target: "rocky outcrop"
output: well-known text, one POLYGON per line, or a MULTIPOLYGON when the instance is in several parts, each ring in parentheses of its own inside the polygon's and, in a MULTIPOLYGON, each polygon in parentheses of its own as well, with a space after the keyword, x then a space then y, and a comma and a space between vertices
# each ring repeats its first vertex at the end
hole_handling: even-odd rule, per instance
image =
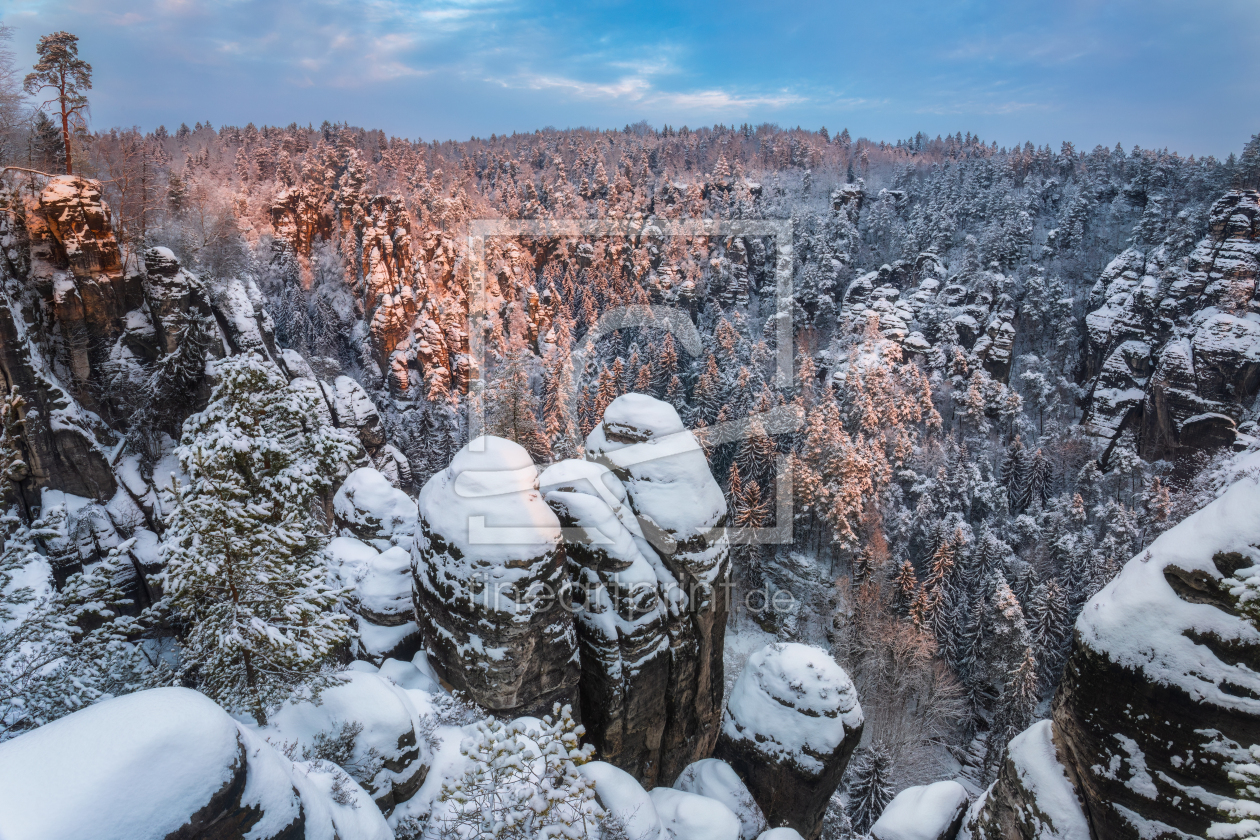
POLYGON ((579 691, 583 724, 601 759, 631 773, 643 784, 654 785, 662 762, 661 747, 668 713, 661 700, 666 694, 670 671, 667 615, 660 594, 656 567, 661 563, 645 540, 626 502, 626 488, 605 466, 576 459, 554 463, 541 474, 538 486, 565 530, 565 552, 573 588, 574 617, 581 663, 579 691))
POLYGON ((1088 347, 1085 369, 1090 389, 1084 426, 1111 447, 1126 432, 1132 435, 1144 458, 1169 458, 1184 448, 1210 448, 1238 441, 1238 425, 1247 418, 1260 387, 1260 247, 1260 194, 1250 190, 1230 192, 1216 202, 1210 211, 1209 234, 1185 260, 1173 261, 1160 249, 1146 254, 1131 248, 1112 261, 1095 286, 1092 297, 1094 309, 1087 317, 1088 347))
POLYGON ((773 827, 792 827, 808 840, 816 840, 821 834, 823 816, 862 733, 864 718, 851 680, 825 650, 796 643, 776 643, 752 655, 733 688, 725 713, 715 755, 729 764, 741 778, 773 827))
POLYGON ((577 694, 578 654, 573 619, 565 607, 571 593, 559 523, 537 489, 538 472, 525 449, 513 442, 490 436, 479 437, 457 453, 449 466, 429 479, 419 496, 419 531, 413 552, 416 611, 426 646, 444 680, 484 707, 502 717, 549 713, 554 701, 571 702, 577 694))
POLYGON ((723 688, 722 655, 728 607, 729 549, 725 532, 726 502, 711 474, 703 452, 672 406, 645 395, 632 393, 614 399, 585 443, 586 459, 607 466, 625 486, 626 499, 645 540, 646 550, 659 558, 662 568, 657 570, 659 593, 667 614, 669 674, 663 699, 666 717, 661 743, 657 784, 670 784, 689 763, 710 755, 717 738, 723 688))
POLYGON ((1016 332, 1017 313, 1012 299, 1003 292, 1009 282, 1005 276, 995 271, 978 271, 967 277, 957 276, 947 283, 945 264, 934 252, 924 252, 913 261, 899 260, 856 278, 848 286, 841 300, 840 313, 855 328, 861 329, 869 320, 874 320, 880 333, 910 353, 926 353, 943 340, 958 344, 972 352, 980 364, 998 381, 1009 379, 1016 332))
POLYGON ((294 764, 200 693, 182 688, 159 688, 104 701, 0 744, 0 835, 13 840, 92 838, 103 840, 239 840, 246 838, 361 837, 367 840, 386 840, 394 835, 366 792, 343 772, 326 762, 294 764))
POLYGON ((766 818, 743 782, 730 766, 718 759, 709 758, 696 762, 686 768, 675 783, 674 788, 718 800, 733 812, 740 822, 740 840, 755 840, 767 830, 766 818))
POLYGON ((1073 649, 1053 704, 1053 722, 1040 722, 1011 742, 1010 757, 997 783, 969 817, 970 836, 997 838, 1071 837, 1098 840, 1208 836, 1212 824, 1231 821, 1224 806, 1239 794, 1233 766, 1253 761, 1250 751, 1260 740, 1260 632, 1243 601, 1260 560, 1260 481, 1256 477, 1260 456, 1252 453, 1233 465, 1239 478, 1220 497, 1158 538, 1085 606, 1076 625, 1073 649), (1073 816, 1073 802, 1085 816, 1073 816))
POLYGON ((291 752, 299 755, 317 752, 321 741, 342 739, 346 759, 341 763, 370 796, 380 810, 387 815, 399 804, 411 798, 424 782, 432 762, 432 754, 421 728, 421 717, 405 690, 378 674, 352 670, 340 675, 338 683, 323 691, 317 703, 304 700, 288 702, 272 715, 262 732, 269 742, 278 745, 293 745, 291 752))
POLYGON ((409 552, 412 546, 417 522, 417 504, 405 493, 397 488, 378 470, 368 467, 351 471, 333 496, 334 523, 342 533, 374 544, 381 551, 393 546, 399 546, 409 552))
POLYGON ((339 536, 330 541, 326 551, 330 566, 342 586, 352 591, 345 599, 345 605, 354 617, 358 633, 355 642, 355 653, 359 658, 378 664, 388 658, 409 660, 420 650, 421 640, 412 598, 411 554, 409 548, 387 545, 381 552, 371 544, 349 536, 339 536))
MULTIPOLYGON (((958 840, 999 840, 1003 838, 1024 838, 1040 840, 1090 840, 1089 825, 1072 779, 1070 766, 1064 764, 1059 747, 1055 742, 1053 722, 1044 719, 1010 741, 1007 756, 1000 768, 996 782, 969 808, 958 840)), ((880 840, 893 840, 892 836, 881 836, 880 840)))

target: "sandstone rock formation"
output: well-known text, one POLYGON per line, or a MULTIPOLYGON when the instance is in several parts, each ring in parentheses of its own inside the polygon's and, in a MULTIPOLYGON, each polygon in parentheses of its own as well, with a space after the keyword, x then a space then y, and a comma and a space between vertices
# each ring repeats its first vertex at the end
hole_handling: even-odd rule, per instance
POLYGON ((1172 261, 1161 249, 1147 254, 1131 248, 1112 261, 1095 285, 1092 298, 1094 309, 1086 318, 1089 346, 1084 372, 1091 378, 1088 410, 1083 422, 1091 432, 1112 447, 1126 433, 1134 438, 1142 456, 1150 458, 1170 457, 1183 447, 1204 448, 1234 443, 1238 425, 1247 419, 1260 385, 1260 228, 1260 194, 1249 190, 1228 192, 1210 209, 1209 234, 1184 261, 1172 261))
POLYGON ((935 253, 925 251, 913 261, 899 260, 856 278, 850 283, 841 300, 840 313, 858 328, 874 318, 881 334, 912 353, 927 353, 940 339, 948 337, 974 353, 986 370, 997 380, 1006 381, 1010 374, 1017 319, 1014 303, 1004 291, 1010 281, 997 271, 975 271, 969 276, 956 276, 947 284, 945 265, 935 253), (945 327, 952 335, 931 334, 923 322, 929 312, 945 316, 945 327))
POLYGON ((415 502, 405 493, 393 486, 382 473, 373 468, 361 468, 350 472, 332 498, 336 527, 345 533, 376 545, 380 551, 395 545, 410 551, 414 537, 418 515, 415 502))
POLYGON ((1000 838, 1025 838, 1041 840, 1091 840, 1089 825, 1073 782, 1074 772, 1070 765, 1065 765, 1059 746, 1055 742, 1054 727, 1051 721, 1043 719, 1010 741, 1007 756, 1000 769, 995 784, 971 805, 958 840, 996 840, 1000 838))
POLYGON ((352 670, 340 675, 339 683, 322 692, 318 702, 294 701, 287 703, 272 715, 262 733, 274 745, 295 745, 292 750, 299 755, 318 746, 319 740, 346 735, 349 758, 344 765, 384 814, 389 815, 397 805, 413 796, 424 782, 432 762, 431 750, 422 732, 420 715, 404 690, 389 680, 376 674, 352 670))
POLYGON ((582 717, 589 741, 602 759, 628 771, 645 784, 654 784, 662 761, 661 748, 667 716, 662 700, 667 692, 670 670, 667 616, 658 588, 658 576, 652 562, 661 563, 644 540, 626 501, 626 490, 616 476, 601 464, 573 459, 552 464, 538 479, 545 499, 566 529, 565 546, 573 588, 574 615, 581 663, 579 690, 582 717))
POLYGON ((355 618, 358 636, 355 642, 355 654, 361 658, 376 663, 388 658, 407 660, 417 653, 421 644, 419 628, 416 622, 412 597, 411 555, 409 549, 393 546, 380 551, 371 544, 352 537, 342 536, 330 541, 327 552, 330 564, 341 585, 352 590, 344 603, 355 618))
POLYGON ((994 838, 1070 837, 1092 839, 1208 836, 1212 824, 1231 821, 1222 805, 1240 794, 1231 768, 1252 761, 1250 749, 1260 742, 1260 635, 1246 598, 1260 559, 1260 481, 1256 477, 1260 454, 1250 453, 1234 466, 1237 478, 1220 497, 1158 538, 1085 606, 1076 624, 1073 650, 1053 704, 1053 722, 1039 722, 1011 742, 1011 755, 994 787, 972 809, 964 836, 994 838))
POLYGON ((444 680, 493 713, 508 716, 549 713, 554 701, 571 702, 577 696, 578 656, 573 618, 565 608, 570 589, 559 523, 537 489, 538 472, 525 449, 513 442, 490 436, 479 437, 457 453, 449 466, 429 479, 419 496, 419 531, 413 552, 416 611, 425 642, 444 680))
POLYGON ((727 806, 740 819, 740 840, 755 840, 768 829, 766 818, 743 782, 730 766, 721 760, 712 758, 700 760, 688 766, 673 785, 677 789, 714 799, 727 806))
POLYGON ((658 787, 649 792, 649 796, 664 829, 660 840, 740 840, 740 824, 734 813, 719 801, 699 795, 665 787, 658 787))
POLYGON ((728 603, 729 549, 725 532, 726 504, 699 445, 670 405, 642 394, 630 393, 614 399, 585 443, 586 458, 608 467, 624 484, 627 500, 647 542, 664 566, 656 572, 667 614, 669 674, 664 701, 666 714, 657 784, 670 784, 690 762, 709 756, 716 741, 723 689, 722 658, 728 603))
POLYGON ((200 693, 183 688, 161 688, 103 701, 0 745, 0 835, 15 840, 94 838, 101 840, 165 840, 269 838, 338 837, 386 840, 394 835, 367 793, 343 772, 327 762, 295 765, 200 693), (334 783, 342 793, 333 796, 334 783))
POLYGON ((808 840, 816 840, 821 833, 823 816, 861 735, 864 719, 852 682, 825 650, 796 643, 774 643, 751 655, 728 700, 715 755, 729 764, 745 783, 771 826, 793 828, 808 840))

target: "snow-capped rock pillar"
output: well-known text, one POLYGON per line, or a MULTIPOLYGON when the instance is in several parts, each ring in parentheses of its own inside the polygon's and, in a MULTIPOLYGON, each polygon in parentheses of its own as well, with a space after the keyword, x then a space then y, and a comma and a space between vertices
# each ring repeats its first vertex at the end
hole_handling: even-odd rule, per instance
POLYGON ((620 481, 603 465, 572 458, 549 466, 538 479, 545 498, 566 530, 566 554, 574 587, 575 624, 581 659, 580 699, 587 740, 595 746, 601 759, 629 772, 644 785, 655 785, 661 764, 662 738, 667 719, 665 703, 670 670, 667 616, 659 591, 655 566, 661 563, 643 540, 636 520, 625 503, 626 492, 620 481))
POLYGON ((726 502, 698 443, 671 405, 643 394, 629 393, 614 400, 586 441, 585 459, 606 465, 624 484, 629 504, 649 546, 644 549, 661 560, 658 576, 668 615, 670 674, 664 698, 667 719, 662 741, 658 784, 670 784, 689 763, 710 755, 717 738, 723 690, 722 660, 729 591, 729 549, 725 530, 726 502))
POLYGON ((715 756, 727 762, 739 775, 773 827, 787 826, 796 830, 808 840, 819 837, 826 808, 861 737, 864 719, 851 679, 824 649, 796 643, 775 643, 752 655, 734 687, 723 718, 715 756))
POLYGON ((458 452, 449 466, 428 480, 418 497, 419 525, 412 560, 417 618, 432 662, 446 681, 495 714, 513 716, 549 713, 555 700, 577 705, 578 656, 572 614, 566 609, 570 590, 558 520, 537 489, 538 472, 526 450, 512 441, 485 435, 458 452))

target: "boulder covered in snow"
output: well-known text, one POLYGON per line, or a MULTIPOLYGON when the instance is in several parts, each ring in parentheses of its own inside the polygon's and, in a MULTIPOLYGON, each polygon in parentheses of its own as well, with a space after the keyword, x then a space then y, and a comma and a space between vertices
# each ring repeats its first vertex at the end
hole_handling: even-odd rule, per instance
POLYGON ((646 785, 655 784, 661 761, 662 736, 667 720, 667 708, 661 699, 667 695, 670 661, 666 610, 660 596, 657 570, 660 560, 643 538, 635 517, 625 502, 626 492, 620 481, 604 465, 574 459, 557 462, 544 471, 538 480, 545 499, 565 529, 565 550, 574 587, 574 617, 581 663, 580 696, 582 717, 587 737, 603 760, 630 772, 646 785))
POLYGON ((794 829, 783 827, 770 829, 758 836, 757 840, 803 840, 799 832, 794 829))
POLYGON ((824 649, 797 643, 775 643, 753 654, 734 685, 724 714, 715 756, 725 761, 741 777, 771 826, 788 826, 813 840, 821 833, 823 815, 861 736, 864 719, 851 679, 824 649))
POLYGON ((158 688, 104 701, 0 744, 0 836, 8 840, 159 840, 193 838, 224 840, 279 838, 387 840, 394 835, 368 795, 339 768, 324 761, 293 763, 199 692, 180 688, 158 688))
POLYGON ((953 840, 962 824, 969 802, 967 791, 959 782, 948 780, 904 789, 890 801, 870 830, 870 835, 876 840, 953 840))
POLYGON ((352 378, 343 375, 336 377, 333 383, 319 382, 337 427, 354 430, 363 445, 369 452, 374 451, 384 443, 385 435, 378 410, 364 388, 352 378))
POLYGON ((420 715, 404 689, 380 674, 357 670, 348 670, 339 676, 337 684, 323 691, 316 703, 306 700, 288 702, 273 714, 261 732, 269 742, 305 760, 341 758, 339 762, 371 796, 380 810, 388 815, 397 804, 410 798, 422 785, 432 761, 429 745, 420 731, 420 715))
POLYGON ((381 552, 371 545, 358 539, 344 536, 332 539, 326 550, 330 565, 341 586, 351 589, 345 603, 355 617, 358 633, 356 654, 377 663, 387 658, 410 659, 420 648, 420 633, 415 617, 412 593, 411 554, 399 546, 392 546, 381 552))
POLYGON ((1060 761, 1071 770, 1095 837, 1204 836, 1212 823, 1223 820, 1217 806, 1221 798, 1237 797, 1238 782, 1230 776, 1230 764, 1252 760, 1246 750, 1260 741, 1260 631, 1247 604, 1260 569, 1260 453, 1248 453, 1230 468, 1237 478, 1220 497, 1163 534, 1124 566, 1122 572, 1085 605, 1076 623, 1074 645, 1053 704, 1053 739, 1060 761))
POLYGON ((457 453, 448 467, 432 476, 419 495, 419 531, 412 554, 417 616, 432 663, 446 681, 485 708, 503 716, 549 713, 554 701, 573 703, 577 712, 578 653, 573 618, 566 608, 570 591, 559 522, 537 488, 538 471, 523 446, 501 438, 486 436, 474 440, 457 453))
POLYGON ((710 755, 717 737, 723 688, 722 657, 727 612, 726 587, 730 572, 725 500, 698 442, 671 405, 643 394, 631 393, 614 399, 585 443, 585 459, 606 465, 623 482, 628 502, 643 535, 663 564, 662 597, 669 611, 670 673, 666 695, 667 723, 661 740, 662 763, 657 776, 662 783, 671 783, 689 763, 710 755))
POLYGON ((719 801, 730 809, 740 821, 740 840, 755 840, 768 829, 766 818, 741 779, 724 761, 711 758, 701 760, 688 766, 674 784, 675 788, 719 801))
MULTIPOLYGON (((1065 766, 1054 740, 1054 726, 1048 719, 1036 723, 1012 740, 996 781, 967 811, 958 840, 1092 840, 1089 826, 1078 794, 1070 779, 1072 771, 1065 766)), ((891 840, 896 834, 880 835, 881 840, 891 840)), ((1098 837, 1114 836, 1099 833, 1098 837)))
POLYGON ((659 787, 652 790, 649 796, 663 827, 662 840, 739 840, 741 827, 738 819, 732 811, 719 801, 695 794, 670 788, 659 787))
POLYGON ((332 501, 336 527, 362 540, 377 544, 382 550, 392 544, 401 546, 410 551, 417 520, 417 504, 404 492, 396 488, 381 472, 371 467, 364 467, 351 472, 335 493, 332 501))
POLYGON ((596 800, 606 813, 608 822, 620 826, 624 831, 624 836, 636 840, 662 840, 664 829, 651 797, 635 778, 625 771, 611 764, 601 761, 591 761, 579 766, 578 770, 584 776, 594 782, 596 800))

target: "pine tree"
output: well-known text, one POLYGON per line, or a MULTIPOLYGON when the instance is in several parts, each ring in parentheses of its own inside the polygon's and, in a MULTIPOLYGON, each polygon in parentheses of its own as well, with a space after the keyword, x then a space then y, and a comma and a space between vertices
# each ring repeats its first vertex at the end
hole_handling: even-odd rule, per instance
POLYGON ((1039 687, 1036 657, 1031 647, 1027 647, 1015 669, 1011 671, 1003 691, 989 736, 984 766, 986 778, 991 778, 1005 758, 1009 741, 1022 732, 1032 723, 1035 709, 1039 699, 1039 687))
POLYGON ((39 60, 24 80, 23 87, 28 94, 39 95, 46 90, 50 92, 44 106, 55 105, 60 118, 66 174, 73 174, 73 161, 71 147, 72 128, 79 128, 83 123, 82 114, 89 108, 85 91, 91 89, 92 66, 78 57, 78 37, 68 32, 59 31, 42 37, 36 47, 39 60))
POLYGON ((737 451, 736 460, 745 476, 764 483, 770 480, 774 473, 777 454, 774 442, 766 433, 763 425, 758 419, 752 419, 749 423, 748 430, 737 451))
POLYGON ((476 724, 475 734, 460 746, 468 765, 462 776, 443 784, 437 811, 432 818, 436 836, 444 838, 496 838, 500 840, 534 840, 538 838, 576 838, 601 836, 600 826, 605 813, 596 800, 594 781, 578 772, 577 767, 592 759, 594 747, 578 745, 585 728, 573 722, 571 707, 555 705, 551 714, 532 724, 527 719, 505 722, 490 718, 476 724))
POLYGON ((1037 587, 1030 599, 1029 620, 1029 631, 1030 643, 1037 657, 1037 671, 1041 676, 1043 684, 1050 685, 1062 667, 1069 631, 1067 598, 1056 578, 1049 578, 1046 582, 1037 587))
POLYGON ((908 615, 911 607, 915 600, 919 589, 917 579, 913 565, 909 560, 903 560, 893 580, 894 594, 894 608, 903 615, 908 615))
POLYGON ((1027 451, 1017 435, 1007 450, 1006 457, 1002 464, 1000 480, 1006 490, 1009 508, 1014 513, 1019 513, 1026 509, 1030 502, 1030 462, 1027 451))
POLYGON ((533 357, 525 348, 520 347, 508 353, 505 366, 499 372, 486 397, 486 427, 487 433, 515 441, 527 449, 534 461, 545 463, 551 460, 551 444, 539 422, 539 401, 531 386, 529 367, 533 357))
MULTIPOLYGON (((87 571, 72 574, 59 590, 37 599, 29 588, 12 589, 0 585, 0 741, 49 722, 97 701, 169 681, 169 668, 149 661, 134 640, 147 629, 147 614, 138 619, 128 614, 134 605, 122 593, 117 583, 133 568, 127 555, 135 541, 129 540, 113 548, 87 571)), ((11 511, 0 518, 6 540, 0 556, 0 582, 5 572, 43 561, 39 548, 65 536, 58 523, 64 523, 64 508, 56 506, 29 527, 11 511)))
POLYGON ((1048 504, 1051 495, 1052 471, 1052 464, 1039 447, 1031 460, 1029 471, 1028 494, 1030 504, 1037 505, 1043 508, 1048 504))
POLYGON ((11 498, 20 495, 20 484, 30 475, 23 451, 22 438, 24 423, 22 418, 26 405, 16 388, 0 397, 0 507, 6 506, 11 498))
POLYGON ((848 785, 848 799, 850 816, 854 830, 860 834, 867 833, 893 798, 891 754, 882 741, 876 740, 865 748, 857 761, 853 776, 848 785))
POLYGON ((305 683, 316 691, 328 681, 326 668, 349 640, 349 618, 335 609, 341 592, 329 586, 318 534, 310 528, 310 510, 318 494, 326 492, 359 448, 349 432, 321 425, 314 397, 303 389, 289 388, 278 369, 258 356, 230 357, 214 366, 220 379, 206 410, 187 418, 177 455, 190 482, 174 488, 172 510, 163 542, 165 602, 183 627, 181 673, 227 709, 250 712, 263 723, 269 710, 305 683))
POLYGON ((1000 571, 993 576, 990 594, 986 602, 981 637, 984 671, 991 686, 1000 692, 1006 676, 1015 665, 1029 643, 1026 621, 1020 604, 1000 571))

